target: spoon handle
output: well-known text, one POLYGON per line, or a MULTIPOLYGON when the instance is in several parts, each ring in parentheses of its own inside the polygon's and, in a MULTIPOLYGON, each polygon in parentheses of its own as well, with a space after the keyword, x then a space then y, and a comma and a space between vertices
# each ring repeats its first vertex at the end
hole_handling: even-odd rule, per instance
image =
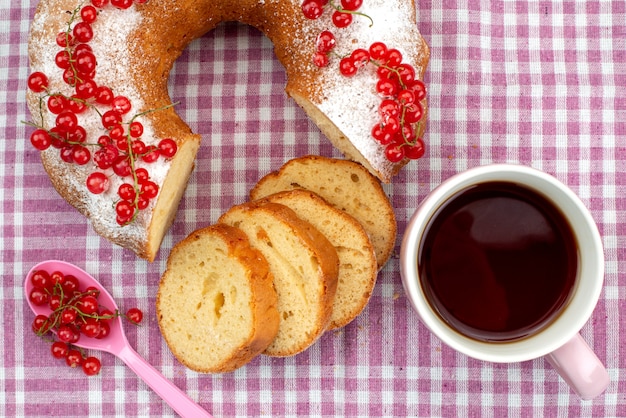
POLYGON ((140 377, 165 401, 182 417, 199 417, 214 418, 210 414, 191 399, 181 390, 158 371, 144 359, 131 347, 127 345, 116 354, 122 361, 140 377))

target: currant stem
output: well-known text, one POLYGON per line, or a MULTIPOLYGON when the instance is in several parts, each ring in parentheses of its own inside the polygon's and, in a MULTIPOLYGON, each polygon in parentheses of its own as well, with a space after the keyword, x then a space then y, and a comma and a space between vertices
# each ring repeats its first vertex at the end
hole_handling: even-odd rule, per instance
POLYGON ((369 27, 371 27, 375 24, 373 20, 370 16, 366 14, 361 12, 344 9, 343 7, 336 5, 334 1, 330 0, 329 4, 336 10, 342 13, 361 16, 367 18, 370 22, 369 27))

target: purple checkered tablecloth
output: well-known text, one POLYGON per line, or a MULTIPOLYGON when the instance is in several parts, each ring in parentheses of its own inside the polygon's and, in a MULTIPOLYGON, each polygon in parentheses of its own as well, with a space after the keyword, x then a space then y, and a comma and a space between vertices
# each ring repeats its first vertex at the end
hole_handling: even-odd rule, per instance
POLYGON ((410 308, 402 289, 397 253, 381 272, 370 304, 355 321, 343 329, 327 333, 307 352, 283 359, 262 356, 229 375, 204 375, 189 371, 175 360, 159 334, 154 307, 157 285, 171 247, 193 230, 212 223, 231 205, 243 202, 254 182, 289 159, 306 153, 340 156, 296 104, 284 94, 285 72, 273 55, 271 43, 254 29, 238 24, 224 24, 192 44, 176 64, 168 86, 181 114, 205 139, 174 225, 166 236, 157 260, 150 264, 100 238, 77 212, 55 193, 27 136, 30 129, 20 122, 30 119, 25 102, 28 29, 38 0, 4 1, 0 4, 0 263, 1 273, 0 416, 174 416, 173 411, 119 360, 108 354, 99 355, 104 365, 99 376, 89 378, 51 357, 48 345, 29 331, 33 317, 23 298, 23 277, 36 262, 57 258, 77 264, 99 278, 124 308, 138 306, 146 313, 143 326, 126 328, 130 344, 158 370, 217 417, 238 416, 517 416, 626 416, 626 0, 426 1, 418 3, 418 26, 431 47, 431 60, 426 77, 430 100, 430 119, 425 139, 429 148, 424 158, 406 167, 386 189, 396 210, 400 234, 420 201, 441 181, 469 167, 496 162, 520 163, 544 170, 570 186, 590 209, 602 235, 606 259, 605 285, 595 312, 581 332, 607 367, 612 382, 605 393, 592 401, 580 401, 543 358, 516 364, 490 364, 458 354, 430 334, 410 308))

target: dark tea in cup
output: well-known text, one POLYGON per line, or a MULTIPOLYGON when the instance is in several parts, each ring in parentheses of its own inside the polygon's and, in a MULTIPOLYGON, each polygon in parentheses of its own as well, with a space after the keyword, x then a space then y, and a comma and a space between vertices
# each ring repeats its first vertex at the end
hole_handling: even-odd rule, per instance
POLYGON ((406 225, 400 249, 400 271, 407 298, 423 324, 446 345, 459 352, 479 360, 501 363, 519 362, 544 357, 582 399, 592 399, 605 391, 610 380, 605 367, 579 333, 590 317, 601 294, 604 275, 604 258, 602 240, 592 215, 575 193, 551 175, 533 168, 514 164, 493 164, 472 168, 449 177, 431 191, 420 203, 406 225))
POLYGON ((424 230, 418 254, 418 270, 422 288, 433 309, 450 327, 471 338, 481 341, 512 341, 527 337, 540 330, 552 321, 568 302, 576 281, 578 265, 578 247, 574 233, 564 214, 548 199, 538 192, 514 182, 491 181, 473 185, 458 192, 443 203, 432 216, 424 230))

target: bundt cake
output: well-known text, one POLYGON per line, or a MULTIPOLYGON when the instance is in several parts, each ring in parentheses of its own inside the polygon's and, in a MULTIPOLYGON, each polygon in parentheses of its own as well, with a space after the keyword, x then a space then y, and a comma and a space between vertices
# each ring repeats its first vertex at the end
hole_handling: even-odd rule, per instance
POLYGON ((338 149, 387 183, 409 159, 424 154, 423 134, 427 110, 423 76, 429 57, 429 49, 417 29, 415 5, 409 0, 246 0, 40 0, 32 22, 29 42, 30 74, 28 81, 27 101, 32 114, 32 144, 42 151, 43 164, 59 194, 90 219, 96 232, 152 261, 172 220, 194 164, 200 139, 176 113, 166 89, 171 66, 190 42, 225 21, 238 21, 258 28, 274 43, 276 56, 286 69, 287 79, 286 91, 306 112, 338 149))

